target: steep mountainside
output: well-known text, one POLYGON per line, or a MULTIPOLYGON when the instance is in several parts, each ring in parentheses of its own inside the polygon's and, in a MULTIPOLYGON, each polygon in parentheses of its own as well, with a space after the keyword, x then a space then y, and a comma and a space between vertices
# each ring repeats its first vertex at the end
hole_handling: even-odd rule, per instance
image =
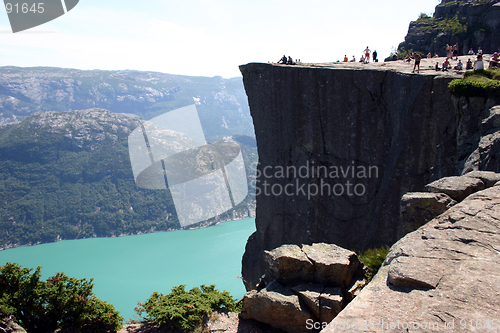
POLYGON ((120 113, 133 113, 147 120, 171 110, 195 103, 207 138, 209 140, 217 140, 224 136, 239 134, 253 135, 253 127, 241 78, 225 79, 218 77, 192 77, 152 72, 131 71, 127 70, 119 71, 83 70, 43 67, 26 68, 12 67, 0 67, 0 124, 21 120, 35 112, 79 110, 94 108, 101 108, 120 113))
POLYGON ((485 53, 492 53, 498 51, 500 44, 500 5, 499 0, 475 0, 463 1, 443 0, 440 4, 436 6, 435 11, 432 17, 422 14, 419 19, 410 23, 409 30, 404 42, 399 45, 398 50, 411 50, 435 54, 442 56, 446 56, 446 44, 453 45, 459 43, 459 55, 467 54, 469 49, 473 48, 476 52, 480 46, 485 53))
MULTIPOLYGON (((180 228, 169 191, 141 189, 135 185, 128 149, 128 135, 142 122, 138 116, 131 114, 118 114, 101 108, 78 111, 36 113, 17 123, 0 126, 0 230, 0 247, 5 247, 55 241, 61 239, 72 239, 92 237, 127 235, 180 228)), ((200 225, 249 216, 255 208, 254 197, 250 195, 236 209, 200 225)), ((251 147, 252 138, 240 135, 235 138, 240 142, 247 167, 257 159, 255 146, 251 147)))

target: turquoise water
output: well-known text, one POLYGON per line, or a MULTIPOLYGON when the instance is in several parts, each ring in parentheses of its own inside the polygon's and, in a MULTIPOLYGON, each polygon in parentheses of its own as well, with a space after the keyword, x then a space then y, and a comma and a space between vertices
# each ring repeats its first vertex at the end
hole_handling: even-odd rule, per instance
POLYGON ((241 298, 245 291, 242 280, 236 276, 241 275, 241 260, 247 239, 255 229, 255 218, 248 218, 243 220, 226 222, 208 228, 193 230, 184 230, 114 238, 97 238, 65 241, 28 247, 22 247, 0 251, 0 264, 7 262, 15 262, 24 267, 33 268, 41 265, 44 280, 58 272, 63 272, 70 277, 94 279, 94 292, 97 297, 114 305, 125 319, 140 319, 133 310, 139 301, 144 301, 155 291, 169 294, 171 287, 186 283, 187 289, 204 284, 215 284, 218 290, 227 290, 236 298, 241 298))

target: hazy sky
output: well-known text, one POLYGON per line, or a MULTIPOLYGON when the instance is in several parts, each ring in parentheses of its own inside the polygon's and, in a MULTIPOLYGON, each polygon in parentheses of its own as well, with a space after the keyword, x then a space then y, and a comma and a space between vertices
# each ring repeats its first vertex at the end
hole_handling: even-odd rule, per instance
POLYGON ((439 0, 402 1, 398 0, 310 0, 306 1, 284 0, 112 0, 80 0, 77 6, 66 14, 48 23, 23 32, 12 34, 5 8, 0 9, 0 65, 29 66, 51 66, 84 69, 131 69, 197 76, 222 76, 226 78, 240 76, 238 65, 253 62, 278 61, 284 53, 305 62, 322 62, 342 60, 346 53, 350 59, 354 54, 358 59, 366 46, 378 51, 379 58, 383 59, 405 38, 410 20, 416 20, 420 13, 432 14, 439 0))

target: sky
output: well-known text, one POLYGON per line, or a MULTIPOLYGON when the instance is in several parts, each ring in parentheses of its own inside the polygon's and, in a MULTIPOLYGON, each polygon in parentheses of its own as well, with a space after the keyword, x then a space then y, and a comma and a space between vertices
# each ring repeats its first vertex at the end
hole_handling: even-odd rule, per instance
POLYGON ((342 60, 346 54, 350 60, 353 55, 358 59, 367 45, 372 51, 377 50, 379 59, 383 59, 404 40, 410 21, 417 19, 420 13, 432 14, 439 0, 404 1, 400 0, 310 0, 306 1, 286 0, 80 0, 76 7, 59 18, 34 28, 16 33, 12 32, 5 8, 0 8, 0 66, 47 66, 82 69, 121 70, 129 69, 195 76, 220 76, 227 78, 242 76, 237 66, 251 62, 277 62, 284 54, 305 62, 328 62, 342 60))

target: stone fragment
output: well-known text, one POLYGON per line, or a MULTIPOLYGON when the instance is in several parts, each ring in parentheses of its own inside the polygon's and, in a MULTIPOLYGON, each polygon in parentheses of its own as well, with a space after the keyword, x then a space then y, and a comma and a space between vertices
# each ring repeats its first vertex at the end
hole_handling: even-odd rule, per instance
POLYGON ((312 245, 303 245, 302 249, 303 251, 314 265, 314 282, 328 286, 345 287, 349 285, 354 275, 360 264, 359 260, 354 252, 345 249, 333 244, 316 243, 312 245))
POLYGON ((398 232, 400 238, 408 233, 416 230, 426 223, 447 210, 452 206, 456 204, 456 201, 450 198, 447 194, 441 193, 415 192, 411 192, 403 195, 400 204, 401 224, 398 232))
POLYGON ((325 289, 323 285, 319 284, 302 284, 291 288, 306 305, 312 313, 316 318, 320 318, 320 297, 322 293, 323 293, 325 289))
POLYGON ((271 251, 264 251, 264 257, 267 265, 266 274, 266 280, 270 281, 275 280, 284 285, 289 285, 294 283, 307 282, 313 282, 314 268, 312 262, 308 259, 306 255, 299 246, 285 244, 271 251))
POLYGON ((452 176, 450 177, 445 177, 426 185, 425 188, 427 191, 435 193, 444 193, 448 195, 453 199, 459 202, 466 198, 470 194, 484 189, 485 185, 480 179, 468 177, 458 176, 452 176))
POLYGON ((392 284, 396 286, 433 289, 436 288, 443 275, 443 272, 441 268, 436 269, 440 264, 435 259, 431 259, 403 257, 398 257, 391 262, 390 268, 388 274, 388 281, 392 284))
POLYGON ((299 300, 299 296, 295 295, 289 288, 286 288, 276 282, 271 282, 267 287, 259 291, 253 290, 244 295, 242 312, 240 314, 241 319, 253 319, 290 333, 297 333, 308 332, 306 325, 307 320, 316 320, 307 307, 303 306, 299 300))
POLYGON ((341 295, 341 288, 325 288, 324 293, 320 295, 319 302, 320 300, 320 317, 319 315, 320 322, 329 322, 334 319, 337 315, 342 310, 343 306, 343 299, 341 295))
POLYGON ((500 173, 496 173, 491 171, 474 171, 467 173, 463 176, 480 179, 484 183, 486 188, 488 188, 494 186, 496 182, 500 181, 500 173))

